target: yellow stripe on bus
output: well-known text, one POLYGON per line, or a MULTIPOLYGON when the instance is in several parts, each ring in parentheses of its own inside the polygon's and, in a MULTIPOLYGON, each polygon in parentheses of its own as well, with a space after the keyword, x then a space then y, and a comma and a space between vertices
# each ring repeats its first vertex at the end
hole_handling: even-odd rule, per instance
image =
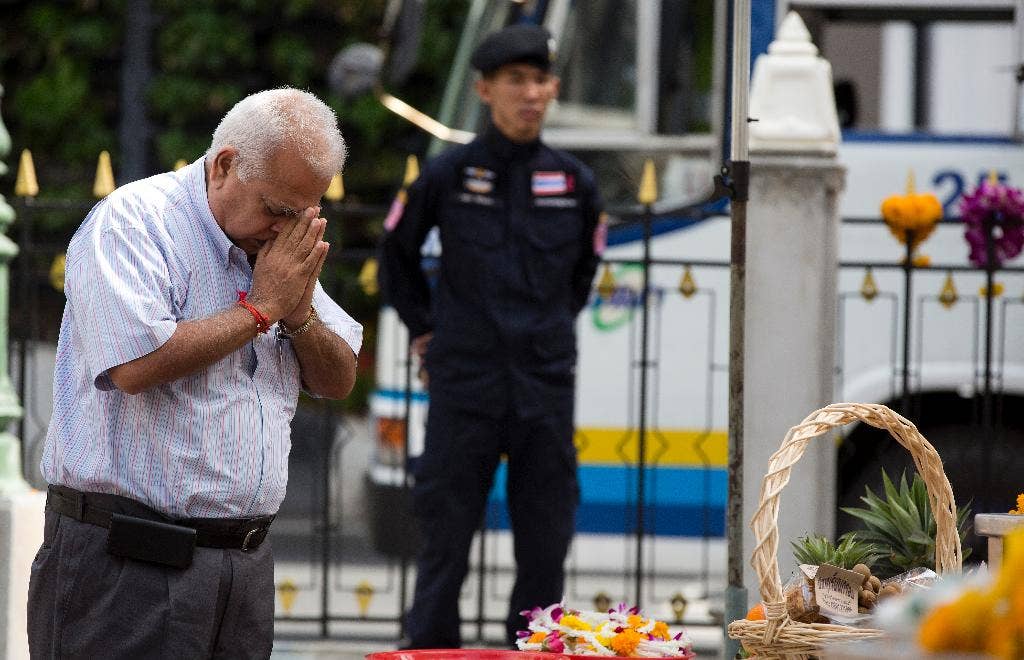
MULTIPOLYGON (((706 466, 723 467, 727 465, 728 448, 726 432, 717 430, 707 431, 680 429, 648 429, 646 435, 646 461, 649 465, 676 466, 706 466)), ((584 427, 576 429, 575 440, 580 464, 596 464, 635 465, 638 457, 639 435, 637 429, 584 427)))

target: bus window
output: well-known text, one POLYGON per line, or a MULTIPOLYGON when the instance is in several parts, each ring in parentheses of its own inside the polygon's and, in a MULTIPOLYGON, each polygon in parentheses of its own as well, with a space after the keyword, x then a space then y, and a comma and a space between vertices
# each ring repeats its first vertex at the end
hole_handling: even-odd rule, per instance
POLYGON ((579 10, 580 3, 573 3, 560 34, 556 72, 561 77, 561 90, 558 102, 549 113, 549 126, 574 126, 582 124, 597 128, 636 129, 634 118, 637 84, 635 47, 636 41, 636 0, 590 0, 583 11, 579 10), (594 66, 594 53, 600 53, 601 66, 594 66))
POLYGON ((1016 67, 1020 22, 1009 7, 992 9, 978 5, 950 3, 942 12, 928 11, 924 4, 914 3, 884 11, 874 3, 839 2, 835 0, 796 0, 793 7, 807 23, 814 41, 833 69, 838 114, 843 128, 869 133, 924 133, 940 136, 979 136, 1006 137, 1018 135, 1016 67))

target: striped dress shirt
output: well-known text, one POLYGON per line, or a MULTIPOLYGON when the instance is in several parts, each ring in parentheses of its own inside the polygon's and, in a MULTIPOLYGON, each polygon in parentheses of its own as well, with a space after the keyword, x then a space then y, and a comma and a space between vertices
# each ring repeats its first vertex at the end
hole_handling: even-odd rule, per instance
MULTIPOLYGON (((107 370, 152 352, 172 336, 178 322, 208 317, 236 305, 238 291, 249 291, 253 276, 245 253, 231 242, 216 222, 207 199, 203 157, 185 168, 122 186, 94 207, 72 239, 67 252, 65 292, 67 299, 59 336, 54 381, 54 409, 40 465, 48 483, 130 497, 173 517, 242 517, 276 513, 285 493, 291 425, 300 388, 300 368, 292 346, 273 329, 203 370, 130 396, 114 387, 107 370)), ((329 298, 318 282, 313 302, 323 322, 358 354, 363 328, 329 298)))

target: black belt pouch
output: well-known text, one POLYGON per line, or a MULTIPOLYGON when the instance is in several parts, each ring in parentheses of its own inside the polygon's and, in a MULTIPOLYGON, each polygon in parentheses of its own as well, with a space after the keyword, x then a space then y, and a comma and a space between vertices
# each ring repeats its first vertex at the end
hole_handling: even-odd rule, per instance
POLYGON ((118 514, 112 514, 107 543, 107 551, 114 555, 179 568, 186 568, 191 565, 196 541, 196 529, 118 514))

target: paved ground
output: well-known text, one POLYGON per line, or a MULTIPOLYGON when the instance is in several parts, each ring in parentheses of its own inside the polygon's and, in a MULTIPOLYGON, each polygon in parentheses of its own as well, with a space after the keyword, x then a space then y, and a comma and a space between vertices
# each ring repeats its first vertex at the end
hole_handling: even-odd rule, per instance
POLYGON ((362 660, 369 652, 395 650, 391 648, 372 647, 370 643, 362 642, 346 642, 330 640, 321 641, 289 640, 276 640, 271 660, 362 660))

